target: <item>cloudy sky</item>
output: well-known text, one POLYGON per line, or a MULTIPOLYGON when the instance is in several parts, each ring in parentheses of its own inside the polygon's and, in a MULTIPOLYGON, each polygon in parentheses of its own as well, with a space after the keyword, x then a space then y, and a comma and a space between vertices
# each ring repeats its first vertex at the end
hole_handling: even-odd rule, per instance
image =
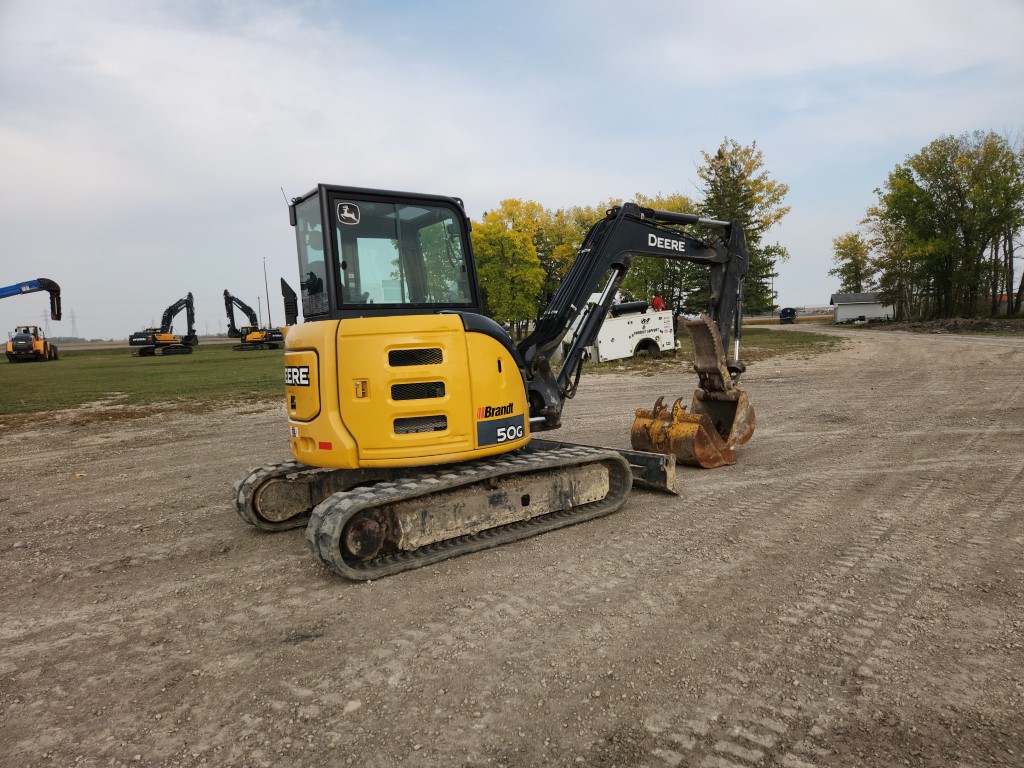
MULTIPOLYGON (((789 185, 792 213, 769 235, 792 254, 776 281, 780 305, 824 305, 838 286, 829 275, 832 237, 853 229, 892 168, 938 136, 982 129, 1016 136, 1024 127, 1024 3, 1019 0, 759 0, 607 2, 603 0, 520 0, 514 3, 393 0, 258 2, 194 0, 0 0, 0 286, 45 276, 63 287, 65 320, 51 325, 52 334, 121 339, 159 319, 163 309, 190 291, 195 295, 199 333, 224 330, 224 288, 267 315, 264 264, 270 285, 271 321, 283 322, 278 278, 297 284, 293 234, 284 201, 324 182, 461 196, 474 219, 504 198, 532 199, 553 208, 645 194, 696 193, 701 150, 713 151, 727 135, 745 145, 756 141, 772 177, 789 185)), ((0 300, 0 329, 43 320, 46 293, 0 300)))

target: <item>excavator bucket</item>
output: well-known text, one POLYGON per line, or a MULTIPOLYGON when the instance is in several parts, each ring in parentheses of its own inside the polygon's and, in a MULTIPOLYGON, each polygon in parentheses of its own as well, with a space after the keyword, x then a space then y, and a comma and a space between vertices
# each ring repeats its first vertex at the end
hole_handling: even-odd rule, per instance
POLYGON ((697 320, 684 322, 694 348, 694 368, 700 377, 700 387, 694 393, 689 410, 683 405, 682 398, 676 400, 671 408, 664 405, 664 398, 659 398, 652 409, 637 409, 631 432, 631 444, 634 449, 674 455, 679 463, 708 468, 713 468, 736 463, 735 446, 746 443, 754 433, 756 418, 745 391, 733 385, 718 329, 706 315, 697 320))
POLYGON ((631 444, 634 449, 674 455, 678 462, 708 468, 713 468, 735 463, 736 459, 734 449, 722 439, 707 415, 688 413, 680 398, 669 408, 664 405, 663 398, 659 398, 653 409, 637 409, 631 432, 631 444))

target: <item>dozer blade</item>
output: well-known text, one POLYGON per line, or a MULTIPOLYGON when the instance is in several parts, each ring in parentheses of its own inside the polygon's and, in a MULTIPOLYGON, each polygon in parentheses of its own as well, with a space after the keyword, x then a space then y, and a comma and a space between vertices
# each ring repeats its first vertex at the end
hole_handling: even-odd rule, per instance
POLYGON ((706 315, 697 320, 684 322, 691 339, 694 352, 694 368, 700 378, 700 388, 695 391, 688 411, 678 398, 670 409, 664 405, 664 398, 659 398, 653 409, 637 409, 631 433, 631 445, 636 450, 673 454, 679 463, 707 468, 713 468, 736 463, 735 446, 746 443, 753 434, 757 420, 745 392, 733 385, 718 328, 706 315))

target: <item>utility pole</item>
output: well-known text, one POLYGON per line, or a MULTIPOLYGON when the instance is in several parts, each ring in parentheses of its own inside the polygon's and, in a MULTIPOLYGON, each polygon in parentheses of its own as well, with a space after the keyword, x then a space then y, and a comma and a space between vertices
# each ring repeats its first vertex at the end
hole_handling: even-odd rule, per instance
POLYGON ((269 289, 267 281, 266 266, 266 260, 263 256, 263 267, 265 282, 265 287, 266 295, 268 303, 268 322, 266 327, 271 327, 272 325, 271 315, 270 308, 269 289))
POLYGON ((73 308, 70 313, 71 318, 72 334, 73 339, 78 337, 76 317, 73 308))
POLYGON ((260 327, 263 327, 262 321, 261 306, 261 297, 257 297, 258 305, 258 315, 260 327))

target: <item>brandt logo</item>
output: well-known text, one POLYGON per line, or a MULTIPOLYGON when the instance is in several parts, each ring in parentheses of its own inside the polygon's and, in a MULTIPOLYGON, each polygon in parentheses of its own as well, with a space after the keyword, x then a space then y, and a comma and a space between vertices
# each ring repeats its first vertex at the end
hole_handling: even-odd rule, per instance
POLYGON ((360 220, 360 208, 354 203, 339 202, 337 210, 338 220, 340 224, 353 225, 359 224, 360 220))
POLYGON ((477 419, 487 419, 495 417, 509 415, 513 413, 513 402, 506 405, 500 406, 484 406, 477 409, 477 419))

